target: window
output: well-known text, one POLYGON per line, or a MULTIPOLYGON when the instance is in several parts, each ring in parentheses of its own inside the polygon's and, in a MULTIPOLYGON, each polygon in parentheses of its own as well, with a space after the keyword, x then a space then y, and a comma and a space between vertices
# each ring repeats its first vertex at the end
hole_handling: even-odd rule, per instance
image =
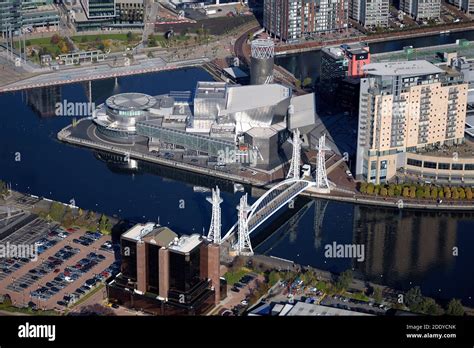
POLYGON ((407 164, 410 165, 420 167, 422 166, 422 162, 420 160, 410 159, 411 158, 407 159, 407 164))
POLYGON ((424 168, 431 168, 436 169, 436 163, 434 162, 425 161, 423 165, 424 168))
POLYGON ((463 165, 461 164, 454 164, 453 162, 452 166, 452 170, 461 170, 463 169, 463 165))
POLYGON ((449 170, 450 168, 450 164, 448 163, 438 163, 438 169, 449 170))
POLYGON ((465 170, 474 170, 474 164, 465 164, 465 170))

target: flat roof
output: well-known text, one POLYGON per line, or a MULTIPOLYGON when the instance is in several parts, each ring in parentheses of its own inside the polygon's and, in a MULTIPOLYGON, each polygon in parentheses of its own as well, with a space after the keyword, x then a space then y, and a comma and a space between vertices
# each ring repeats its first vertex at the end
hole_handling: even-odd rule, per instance
POLYGON ((291 97, 291 105, 293 105, 293 114, 289 116, 289 129, 292 130, 298 128, 315 125, 316 121, 316 113, 314 93, 304 95, 291 97))
POLYGON ((151 222, 143 224, 137 224, 122 234, 122 237, 124 237, 132 240, 139 241, 141 238, 143 236, 150 232, 155 228, 156 224, 151 222))
POLYGON ((291 93, 289 88, 279 84, 266 84, 262 85, 232 86, 228 87, 227 111, 231 113, 244 110, 255 109, 267 106, 274 106, 286 98, 290 97, 291 93))
POLYGON ((141 110, 150 108, 156 104, 157 102, 155 98, 146 94, 140 93, 121 93, 109 97, 106 101, 106 105, 113 109, 124 110, 141 110))
POLYGON ((200 244, 202 243, 202 239, 200 234, 194 234, 189 236, 185 235, 181 236, 179 239, 177 238, 169 245, 169 249, 172 250, 182 253, 187 253, 191 251, 195 248, 200 244))
POLYGON ((373 316, 370 314, 352 311, 331 307, 314 304, 307 303, 303 302, 297 302, 293 307, 287 314, 287 316, 373 316))
POLYGON ((443 72, 443 70, 431 63, 425 60, 414 60, 412 61, 382 62, 380 63, 371 63, 364 66, 364 71, 370 75, 385 76, 404 76, 402 75, 410 76, 423 75, 441 73, 443 72))
POLYGON ((248 77, 248 74, 247 74, 239 68, 237 67, 229 67, 229 68, 222 69, 233 78, 243 78, 248 77))

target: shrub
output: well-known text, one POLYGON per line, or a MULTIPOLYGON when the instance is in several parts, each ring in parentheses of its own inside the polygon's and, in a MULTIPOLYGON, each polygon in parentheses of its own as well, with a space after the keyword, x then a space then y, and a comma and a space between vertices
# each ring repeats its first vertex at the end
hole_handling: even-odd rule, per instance
POLYGON ((404 187, 403 190, 403 197, 407 198, 410 197, 410 189, 408 187, 404 187))

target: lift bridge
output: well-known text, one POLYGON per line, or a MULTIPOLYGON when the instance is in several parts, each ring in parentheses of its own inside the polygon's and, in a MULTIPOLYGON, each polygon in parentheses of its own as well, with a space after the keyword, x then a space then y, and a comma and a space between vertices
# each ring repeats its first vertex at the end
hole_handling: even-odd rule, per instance
POLYGON ((309 188, 313 188, 317 192, 329 193, 330 188, 327 176, 325 161, 325 151, 329 149, 325 147, 325 134, 319 140, 318 151, 315 174, 308 172, 301 176, 300 174, 301 158, 301 145, 300 132, 296 129, 293 134, 293 141, 292 139, 293 151, 289 171, 286 179, 273 186, 263 195, 250 206, 247 203, 247 194, 243 195, 237 208, 238 212, 238 220, 222 238, 221 235, 220 205, 222 201, 218 187, 212 190, 212 196, 207 199, 212 205, 212 214, 211 223, 207 238, 214 243, 219 244, 232 238, 237 232, 236 241, 233 247, 238 255, 253 255, 253 251, 249 236, 253 232, 276 212, 294 199, 300 194, 309 188))

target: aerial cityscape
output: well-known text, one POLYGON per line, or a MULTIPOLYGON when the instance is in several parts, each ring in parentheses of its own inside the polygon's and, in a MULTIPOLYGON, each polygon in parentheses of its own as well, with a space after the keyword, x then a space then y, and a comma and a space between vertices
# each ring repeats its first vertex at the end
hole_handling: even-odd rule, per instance
MULTIPOLYGON (((361 330, 371 323, 397 322, 399 326, 392 334, 395 342, 473 343, 474 301, 474 0, 1 0, 0 5, 0 273, 0 319, 9 337, 0 337, 0 345, 19 344, 33 338, 64 343, 64 333, 77 317, 121 318, 111 330, 135 330, 146 322, 151 331, 161 317, 220 317, 223 327, 239 324, 229 317, 306 317, 317 326, 322 317, 347 318, 361 330)), ((357 342, 373 339, 378 333, 358 336, 357 342)))

